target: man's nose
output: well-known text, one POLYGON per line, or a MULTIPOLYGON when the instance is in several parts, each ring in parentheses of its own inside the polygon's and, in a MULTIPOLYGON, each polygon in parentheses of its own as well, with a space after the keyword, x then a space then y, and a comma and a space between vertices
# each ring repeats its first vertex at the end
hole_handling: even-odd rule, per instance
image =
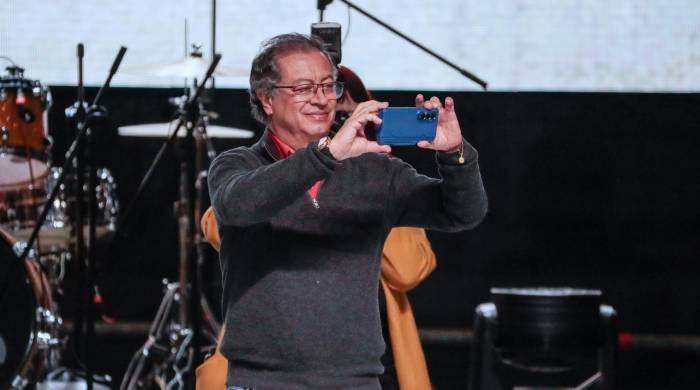
POLYGON ((326 96, 323 90, 323 86, 321 85, 315 85, 315 88, 313 92, 314 92, 311 100, 311 103, 321 105, 326 105, 329 99, 326 96))

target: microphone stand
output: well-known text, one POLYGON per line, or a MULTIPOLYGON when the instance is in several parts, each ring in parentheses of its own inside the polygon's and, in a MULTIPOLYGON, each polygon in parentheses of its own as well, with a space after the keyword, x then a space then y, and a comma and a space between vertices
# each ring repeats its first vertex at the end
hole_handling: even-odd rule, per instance
MULTIPOLYGON (((359 12, 374 22, 387 29, 393 33, 437 59, 448 66, 456 70, 465 77, 481 86, 483 90, 487 90, 487 82, 470 72, 462 68, 448 60, 394 28, 350 1, 346 0, 339 0, 349 7, 359 12)), ((318 0, 317 7, 319 9, 320 17, 320 21, 323 21, 323 13, 326 6, 332 2, 332 0, 318 0)))
POLYGON ((179 277, 178 283, 167 283, 164 298, 152 324, 148 340, 135 354, 131 360, 123 377, 120 389, 126 390, 155 383, 166 383, 168 388, 181 389, 194 387, 193 367, 197 365, 199 359, 201 340, 200 333, 201 313, 197 266, 197 262, 194 255, 195 243, 195 211, 197 204, 193 196, 196 192, 194 171, 197 164, 195 160, 195 141, 193 133, 200 122, 200 110, 199 99, 221 58, 221 54, 216 54, 204 78, 198 86, 195 79, 196 92, 183 104, 178 108, 179 121, 172 135, 164 142, 140 184, 118 228, 123 229, 128 218, 165 152, 176 137, 179 130, 184 126, 187 131, 180 154, 180 196, 176 205, 178 225, 179 259, 178 270, 179 277))
MULTIPOLYGON (((121 47, 114 61, 108 77, 89 109, 85 112, 85 101, 83 81, 83 68, 84 46, 81 42, 77 47, 78 67, 78 101, 75 108, 76 127, 77 133, 67 153, 66 158, 56 182, 55 186, 49 196, 41 213, 35 222, 32 232, 20 257, 21 263, 27 258, 42 226, 66 176, 71 164, 75 163, 77 172, 76 176, 76 204, 75 209, 76 225, 76 266, 78 285, 76 292, 76 302, 83 302, 83 308, 76 307, 76 316, 73 329, 76 344, 79 340, 83 324, 86 328, 83 349, 83 361, 86 377, 87 389, 92 390, 93 384, 91 350, 94 331, 92 300, 92 278, 95 268, 94 262, 95 214, 95 170, 94 162, 88 160, 91 172, 88 181, 90 198, 88 202, 88 212, 89 222, 88 242, 89 248, 85 251, 85 246, 83 226, 83 168, 84 162, 81 154, 83 147, 83 138, 88 134, 88 147, 92 144, 90 129, 96 119, 104 117, 104 110, 98 107, 99 100, 109 87, 112 78, 119 66, 127 49, 126 47, 121 47), (87 321, 83 315, 87 314, 87 321)), ((71 115, 72 107, 67 110, 67 115, 71 115)), ((91 157, 93 153, 89 151, 87 156, 91 157)))
MULTIPOLYGON (((77 350, 82 351, 82 362, 85 372, 87 390, 92 390, 93 385, 92 366, 90 355, 91 336, 87 330, 88 314, 90 310, 89 293, 89 283, 87 279, 87 253, 85 245, 84 224, 83 214, 85 215, 83 204, 84 194, 85 146, 85 140, 80 139, 77 144, 77 153, 74 165, 76 177, 75 186, 75 202, 76 268, 76 317, 74 321, 74 341, 77 350), (81 333, 83 337, 81 342, 81 333)), ((83 79, 83 64, 84 48, 82 42, 78 47, 79 68, 78 89, 77 130, 81 123, 85 124, 86 119, 85 102, 85 93, 83 79)), ((90 131, 89 127, 85 126, 85 138, 89 137, 90 131)))
MULTIPOLYGON (((86 383, 88 390, 92 390, 92 372, 89 360, 86 334, 83 334, 83 327, 85 323, 85 316, 88 309, 87 300, 87 291, 85 257, 83 206, 82 202, 84 198, 83 193, 84 176, 82 175, 84 163, 84 156, 83 137, 75 141, 76 148, 75 150, 76 156, 74 161, 67 159, 73 163, 76 174, 76 178, 74 186, 75 195, 74 224, 76 237, 75 256, 75 268, 76 278, 74 319, 73 328, 73 342, 76 358, 82 353, 82 358, 77 361, 84 367, 86 377, 86 383)), ((77 102, 75 106, 75 111, 67 110, 66 115, 67 120, 74 119, 74 124, 78 134, 80 134, 80 124, 85 122, 86 118, 85 101, 85 93, 83 79, 83 69, 84 47, 80 42, 77 47, 78 69, 77 102)), ((67 174, 68 170, 64 166, 60 174, 67 174)), ((60 176, 56 187, 62 183, 60 176)), ((89 131, 86 126, 83 135, 89 131)), ((38 222, 34 228, 41 226, 38 222)))

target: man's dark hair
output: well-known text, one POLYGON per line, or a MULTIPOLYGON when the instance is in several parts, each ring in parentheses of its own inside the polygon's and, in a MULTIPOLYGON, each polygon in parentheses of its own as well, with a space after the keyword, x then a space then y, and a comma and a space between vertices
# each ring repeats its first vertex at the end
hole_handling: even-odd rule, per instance
POLYGON ((263 43, 259 52, 252 62, 250 77, 250 85, 249 96, 251 107, 251 114, 256 120, 265 125, 267 124, 267 117, 257 93, 269 96, 274 96, 277 92, 275 87, 281 78, 278 59, 281 55, 292 52, 319 51, 327 58, 333 70, 333 75, 334 81, 337 77, 337 70, 332 61, 329 53, 324 50, 323 44, 318 38, 296 33, 289 33, 276 36, 264 42, 263 43))

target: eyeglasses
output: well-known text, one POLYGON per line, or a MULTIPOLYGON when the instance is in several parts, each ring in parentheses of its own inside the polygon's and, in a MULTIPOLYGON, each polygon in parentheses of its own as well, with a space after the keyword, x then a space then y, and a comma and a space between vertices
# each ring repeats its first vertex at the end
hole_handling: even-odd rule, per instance
POLYGON ((291 89, 293 95, 301 99, 310 99, 315 96, 319 87, 320 87, 325 97, 329 99, 338 99, 342 96, 344 88, 344 83, 336 81, 334 82, 320 83, 316 84, 312 83, 307 83, 291 86, 284 86, 278 85, 274 88, 286 88, 291 89))

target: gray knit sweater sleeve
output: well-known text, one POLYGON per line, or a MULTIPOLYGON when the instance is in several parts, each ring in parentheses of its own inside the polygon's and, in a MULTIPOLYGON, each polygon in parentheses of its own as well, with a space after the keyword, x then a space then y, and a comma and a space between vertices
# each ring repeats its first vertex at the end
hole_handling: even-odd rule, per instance
POLYGON ((439 169, 440 180, 418 174, 409 164, 403 163, 396 164, 392 176, 391 195, 387 211, 388 223, 393 226, 416 226, 431 229, 451 232, 470 229, 479 224, 485 216, 487 209, 487 199, 478 164, 478 152, 464 139, 464 163, 459 163, 457 154, 437 152, 436 157, 439 169))
POLYGON ((223 153, 213 161, 208 173, 208 183, 212 206, 218 223, 222 226, 247 226, 267 221, 278 213, 312 186, 315 182, 326 178, 338 164, 318 151, 313 142, 305 148, 300 149, 288 158, 266 165, 261 156, 250 148, 236 148, 223 153))

